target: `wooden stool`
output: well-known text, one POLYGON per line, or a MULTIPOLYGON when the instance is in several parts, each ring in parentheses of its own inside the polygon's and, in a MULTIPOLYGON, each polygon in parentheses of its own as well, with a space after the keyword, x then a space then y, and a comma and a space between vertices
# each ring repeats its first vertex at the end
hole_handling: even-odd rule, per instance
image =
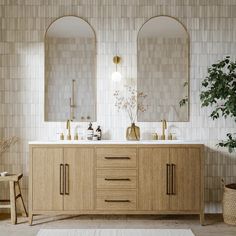
POLYGON ((0 200, 0 202, 10 202, 10 204, 8 205, 0 205, 0 208, 10 208, 11 210, 11 220, 12 224, 16 224, 17 222, 16 202, 17 198, 21 198, 22 203, 25 214, 28 218, 28 214, 26 210, 24 202, 22 196, 19 181, 23 176, 23 174, 17 174, 19 175, 11 174, 13 175, 1 176, 0 177, 0 182, 4 182, 8 181, 10 185, 10 200, 0 200), (18 193, 16 196, 16 185, 18 188, 18 193))

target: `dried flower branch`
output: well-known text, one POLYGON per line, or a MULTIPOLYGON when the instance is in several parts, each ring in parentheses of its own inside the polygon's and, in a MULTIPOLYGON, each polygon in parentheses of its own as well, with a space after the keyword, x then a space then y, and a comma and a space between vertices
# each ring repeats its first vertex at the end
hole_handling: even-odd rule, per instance
POLYGON ((18 137, 14 136, 13 137, 6 139, 0 140, 0 155, 2 155, 11 145, 16 143, 18 141, 18 137))
POLYGON ((115 105, 118 109, 118 111, 123 110, 125 110, 127 113, 130 119, 131 123, 134 123, 137 117, 137 113, 140 112, 144 112, 147 110, 148 106, 149 105, 144 105, 144 101, 147 96, 147 95, 142 92, 139 92, 135 89, 130 86, 125 86, 125 87, 127 91, 127 96, 122 95, 121 92, 122 91, 117 90, 114 92, 114 96, 116 100, 115 105))

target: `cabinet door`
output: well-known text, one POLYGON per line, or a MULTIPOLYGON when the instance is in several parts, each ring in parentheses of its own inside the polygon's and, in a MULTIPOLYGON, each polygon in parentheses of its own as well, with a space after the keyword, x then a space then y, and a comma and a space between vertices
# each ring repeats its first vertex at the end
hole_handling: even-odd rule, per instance
POLYGON ((169 195, 167 195, 167 172, 166 168, 169 161, 169 148, 139 148, 139 177, 138 200, 138 210, 169 210, 169 195))
POLYGON ((92 210, 94 207, 94 152, 93 148, 64 148, 64 154, 65 176, 65 185, 64 206, 64 210, 72 211, 73 210, 92 210))
POLYGON ((33 148, 32 159, 32 189, 33 211, 58 211, 63 210, 63 195, 60 195, 62 180, 60 174, 60 166, 63 162, 63 148, 33 148))
POLYGON ((199 148, 170 148, 170 162, 173 166, 173 189, 174 195, 170 195, 170 210, 185 210, 194 211, 200 209, 201 185, 201 156, 199 148))
POLYGON ((138 164, 139 162, 138 173, 138 210, 152 210, 152 154, 153 156, 152 148, 139 148, 139 155, 138 164))
POLYGON ((153 210, 168 210, 169 208, 169 200, 170 200, 169 196, 167 192, 167 168, 170 168, 167 166, 169 163, 169 148, 155 148, 154 147, 152 156, 153 160, 152 166, 153 174, 152 172, 153 180, 152 178, 153 184, 153 210))

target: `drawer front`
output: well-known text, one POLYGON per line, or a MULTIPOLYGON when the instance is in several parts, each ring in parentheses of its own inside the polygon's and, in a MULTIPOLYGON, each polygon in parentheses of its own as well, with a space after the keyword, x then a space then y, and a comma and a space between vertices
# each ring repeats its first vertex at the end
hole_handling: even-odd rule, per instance
POLYGON ((97 169, 97 180, 96 178, 97 184, 97 188, 100 189, 136 189, 136 176, 137 174, 135 169, 119 169, 121 170, 113 169, 97 169))
POLYGON ((96 159, 97 167, 100 168, 113 167, 118 168, 120 167, 125 168, 136 167, 137 160, 136 159, 136 148, 98 148, 96 151, 96 159))
POLYGON ((113 191, 107 190, 97 190, 96 202, 96 206, 97 210, 135 210, 136 208, 136 191, 134 190, 111 190, 113 191))

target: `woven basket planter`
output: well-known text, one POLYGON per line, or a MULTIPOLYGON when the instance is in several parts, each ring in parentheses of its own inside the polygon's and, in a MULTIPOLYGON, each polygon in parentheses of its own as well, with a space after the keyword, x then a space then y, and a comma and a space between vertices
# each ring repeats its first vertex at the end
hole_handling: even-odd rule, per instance
POLYGON ((224 222, 231 225, 236 225, 236 183, 232 184, 229 184, 224 186, 223 203, 223 214, 224 222))

